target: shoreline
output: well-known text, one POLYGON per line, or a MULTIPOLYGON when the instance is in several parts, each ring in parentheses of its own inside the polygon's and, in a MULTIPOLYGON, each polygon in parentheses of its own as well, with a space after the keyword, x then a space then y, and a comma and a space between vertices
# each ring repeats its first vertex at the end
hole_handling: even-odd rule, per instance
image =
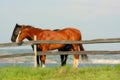
MULTIPOLYGON (((89 59, 89 61, 83 61, 79 60, 79 64, 120 64, 120 59, 114 60, 116 59, 89 59)), ((34 63, 34 60, 32 59, 27 60, 26 58, 3 58, 5 59, 0 59, 0 63, 34 63)), ((46 63, 59 64, 61 63, 55 60, 48 59, 47 58, 46 63)), ((68 64, 72 64, 74 62, 72 60, 68 61, 70 60, 67 61, 68 64)))

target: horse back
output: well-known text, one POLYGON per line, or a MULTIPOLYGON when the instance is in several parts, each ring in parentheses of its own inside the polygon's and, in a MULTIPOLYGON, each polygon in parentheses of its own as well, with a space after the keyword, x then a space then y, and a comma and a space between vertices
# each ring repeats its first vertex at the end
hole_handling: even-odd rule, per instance
POLYGON ((38 36, 38 40, 67 40, 69 38, 67 34, 65 32, 61 31, 55 31, 49 30, 45 30, 41 32, 38 36))
POLYGON ((72 28, 66 28, 56 31, 50 30, 46 30, 42 31, 39 35, 38 40, 81 40, 81 33, 78 29, 72 28))
POLYGON ((82 36, 80 30, 79 30, 75 28, 66 28, 62 30, 66 31, 64 32, 70 36, 71 40, 81 40, 82 38, 82 36))

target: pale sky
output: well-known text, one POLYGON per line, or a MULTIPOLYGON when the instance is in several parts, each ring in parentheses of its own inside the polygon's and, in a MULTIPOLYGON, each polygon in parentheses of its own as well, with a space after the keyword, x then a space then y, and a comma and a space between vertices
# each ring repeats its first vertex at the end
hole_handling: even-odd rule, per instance
MULTIPOLYGON (((74 27, 78 29, 82 32, 83 40, 95 39, 100 38, 120 38, 120 0, 0 0, 0 34, 1 38, 0 39, 0 43, 6 43, 10 42, 11 35, 16 23, 20 24, 31 25, 39 28, 52 29, 61 29, 67 27, 74 27)), ((97 46, 95 45, 89 45, 87 46, 85 45, 87 49, 114 49, 112 50, 116 49, 120 50, 120 44, 113 44, 107 45, 102 44, 97 46)))

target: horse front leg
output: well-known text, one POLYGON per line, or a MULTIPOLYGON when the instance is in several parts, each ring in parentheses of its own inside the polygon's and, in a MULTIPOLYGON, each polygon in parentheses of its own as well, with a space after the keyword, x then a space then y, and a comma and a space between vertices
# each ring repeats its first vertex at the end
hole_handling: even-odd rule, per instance
POLYGON ((46 55, 41 55, 40 57, 41 63, 41 67, 44 68, 45 68, 45 65, 46 55))

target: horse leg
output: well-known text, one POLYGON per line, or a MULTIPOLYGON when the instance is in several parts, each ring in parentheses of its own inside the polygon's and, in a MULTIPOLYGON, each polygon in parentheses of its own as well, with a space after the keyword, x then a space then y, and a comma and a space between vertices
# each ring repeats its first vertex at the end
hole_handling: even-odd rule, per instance
POLYGON ((63 64, 64 60, 64 55, 60 55, 61 61, 61 66, 64 66, 64 62, 63 64))
POLYGON ((69 55, 64 55, 64 60, 63 64, 64 62, 63 66, 66 65, 67 60, 68 56, 69 55))
POLYGON ((46 55, 41 55, 40 57, 41 63, 41 67, 44 68, 45 66, 46 55))
MULTIPOLYGON (((39 59, 40 61, 40 56, 38 54, 37 56, 37 63, 38 67, 40 64, 39 59)), ((34 46, 32 44, 31 46, 34 52, 34 46)), ((37 51, 41 51, 38 47, 37 50, 37 51)))
POLYGON ((66 64, 67 59, 68 55, 60 55, 61 61, 61 66, 65 66, 66 64))
MULTIPOLYGON (((79 64, 79 54, 74 54, 74 58, 73 67, 77 68, 79 64)), ((76 51, 78 51, 78 45, 76 44, 73 45, 73 50, 76 51)))
MULTIPOLYGON (((71 44, 67 44, 62 48, 58 49, 58 51, 72 51, 73 46, 71 44)), ((68 55, 60 55, 61 61, 61 66, 67 65, 66 64, 67 61, 68 55)))
POLYGON ((39 57, 41 56, 37 55, 37 65, 39 65, 39 57))
POLYGON ((73 67, 77 68, 79 64, 79 54, 74 54, 74 60, 73 67))
POLYGON ((88 57, 87 54, 83 54, 81 55, 82 59, 83 60, 88 61, 88 57))

